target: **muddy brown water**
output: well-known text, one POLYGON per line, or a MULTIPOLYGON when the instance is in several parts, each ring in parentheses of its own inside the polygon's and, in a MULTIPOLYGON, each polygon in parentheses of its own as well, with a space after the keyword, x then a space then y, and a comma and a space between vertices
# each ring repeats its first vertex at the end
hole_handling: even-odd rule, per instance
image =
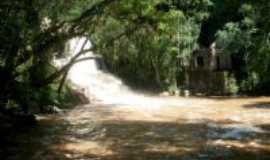
POLYGON ((145 107, 141 106, 139 107, 121 104, 114 104, 107 105, 96 103, 90 105, 78 106, 64 114, 60 115, 40 116, 37 127, 27 127, 15 126, 17 127, 3 126, 0 133, 1 139, 0 160, 270 160, 270 97, 248 98, 184 98, 162 97, 168 105, 153 109, 149 106, 145 107))

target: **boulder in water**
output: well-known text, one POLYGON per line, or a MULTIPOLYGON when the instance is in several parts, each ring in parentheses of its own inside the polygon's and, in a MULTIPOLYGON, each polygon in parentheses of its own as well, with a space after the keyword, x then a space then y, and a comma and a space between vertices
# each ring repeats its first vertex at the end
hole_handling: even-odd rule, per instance
POLYGON ((162 96, 166 97, 170 96, 170 93, 167 91, 163 92, 159 95, 162 96))

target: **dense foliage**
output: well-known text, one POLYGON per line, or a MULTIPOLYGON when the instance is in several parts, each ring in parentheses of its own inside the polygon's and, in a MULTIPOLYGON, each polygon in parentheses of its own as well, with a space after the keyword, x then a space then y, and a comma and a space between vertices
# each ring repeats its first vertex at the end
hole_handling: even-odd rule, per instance
POLYGON ((59 1, 14 0, 14 1, 5 0, 0 2, 1 26, 0 33, 1 37, 0 60, 0 77, 1 88, 0 95, 1 111, 18 106, 26 113, 29 111, 29 107, 34 108, 42 108, 49 105, 57 105, 65 96, 59 95, 57 92, 58 81, 68 70, 77 57, 75 57, 65 66, 61 69, 56 69, 52 63, 53 58, 62 54, 65 46, 66 41, 73 37, 87 34, 92 26, 92 23, 98 15, 102 13, 106 5, 111 3, 111 1, 98 2, 90 1, 70 1, 67 4, 65 0, 59 1))
POLYGON ((164 89, 176 89, 184 85, 185 66, 189 64, 189 58, 194 50, 204 47, 208 47, 211 43, 216 42, 218 47, 228 54, 232 54, 239 63, 232 72, 236 76, 238 84, 242 92, 266 89, 270 92, 270 78, 269 74, 270 68, 270 2, 266 0, 188 0, 184 1, 170 0, 146 0, 142 1, 134 0, 48 0, 1 0, 0 5, 0 44, 0 82, 2 86, 0 92, 0 100, 1 110, 8 107, 19 106, 27 113, 29 106, 38 107, 54 104, 59 104, 63 97, 58 94, 58 86, 65 74, 79 56, 73 57, 69 63, 61 69, 55 68, 52 64, 53 59, 64 54, 64 47, 67 40, 77 36, 88 36, 93 44, 92 50, 103 55, 112 71, 134 82, 138 85, 151 85, 164 89))
POLYGON ((232 12, 232 14, 237 16, 239 20, 232 20, 227 22, 215 33, 219 46, 223 49, 237 58, 239 63, 238 68, 234 72, 238 79, 241 90, 245 92, 249 91, 255 91, 260 92, 269 93, 270 89, 269 69, 270 43, 270 32, 269 28, 270 24, 270 2, 265 0, 258 1, 245 1, 241 3, 235 12, 232 12))
POLYGON ((153 84, 156 86, 164 88, 169 87, 177 87, 179 81, 183 81, 183 77, 181 77, 181 73, 183 73, 183 69, 181 65, 179 65, 181 59, 185 59, 191 54, 194 49, 198 48, 197 40, 199 36, 202 21, 206 19, 209 15, 208 10, 212 3, 207 0, 187 1, 189 2, 179 1, 166 1, 162 0, 156 1, 142 1, 131 0, 127 1, 120 1, 118 5, 117 12, 113 11, 111 15, 106 15, 106 20, 95 34, 91 35, 92 41, 97 44, 100 53, 104 54, 112 68, 121 75, 134 81, 140 83, 140 85, 147 84, 153 84), (110 39, 123 30, 127 31, 125 35, 114 41, 111 45, 104 46, 104 41, 110 39))

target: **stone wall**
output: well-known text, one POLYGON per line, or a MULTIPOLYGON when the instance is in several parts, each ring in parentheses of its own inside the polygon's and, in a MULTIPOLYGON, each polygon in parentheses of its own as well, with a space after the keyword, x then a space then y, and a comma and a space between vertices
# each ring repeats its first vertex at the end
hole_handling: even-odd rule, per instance
POLYGON ((211 95, 224 95, 230 93, 227 89, 227 83, 229 72, 232 68, 231 61, 231 55, 229 54, 224 53, 220 50, 215 49, 215 47, 211 47, 213 48, 206 48, 194 51, 190 60, 190 64, 187 68, 188 73, 186 77, 187 81, 188 80, 187 84, 190 89, 192 93, 199 93, 211 95))
POLYGON ((223 95, 227 94, 228 91, 226 91, 226 78, 227 72, 223 71, 215 71, 215 72, 207 70, 192 70, 194 71, 189 71, 188 75, 189 77, 189 87, 192 93, 195 94, 200 93, 210 95, 223 95))

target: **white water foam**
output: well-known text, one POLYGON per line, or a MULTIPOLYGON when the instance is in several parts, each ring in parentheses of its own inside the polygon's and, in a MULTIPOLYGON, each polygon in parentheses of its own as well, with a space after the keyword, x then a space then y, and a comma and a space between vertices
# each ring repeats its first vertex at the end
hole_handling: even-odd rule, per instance
MULTIPOLYGON (((99 58, 102 62, 101 58, 92 52, 88 52, 79 58, 92 57, 97 57, 90 60, 80 62, 75 64, 70 70, 68 75, 68 79, 74 84, 83 90, 90 99, 94 99, 99 101, 104 104, 125 105, 129 105, 136 107, 144 107, 144 109, 148 108, 150 110, 156 109, 160 107, 165 105, 165 101, 164 101, 157 97, 151 97, 140 94, 134 92, 127 86, 117 77, 99 68, 107 68, 101 65, 105 65, 96 59, 99 58)), ((78 53, 83 49, 86 50, 91 48, 91 42, 83 37, 71 39, 67 44, 67 47, 69 47, 70 56, 68 58, 57 60, 56 63, 57 66, 62 66, 68 62, 70 58, 78 53)))

